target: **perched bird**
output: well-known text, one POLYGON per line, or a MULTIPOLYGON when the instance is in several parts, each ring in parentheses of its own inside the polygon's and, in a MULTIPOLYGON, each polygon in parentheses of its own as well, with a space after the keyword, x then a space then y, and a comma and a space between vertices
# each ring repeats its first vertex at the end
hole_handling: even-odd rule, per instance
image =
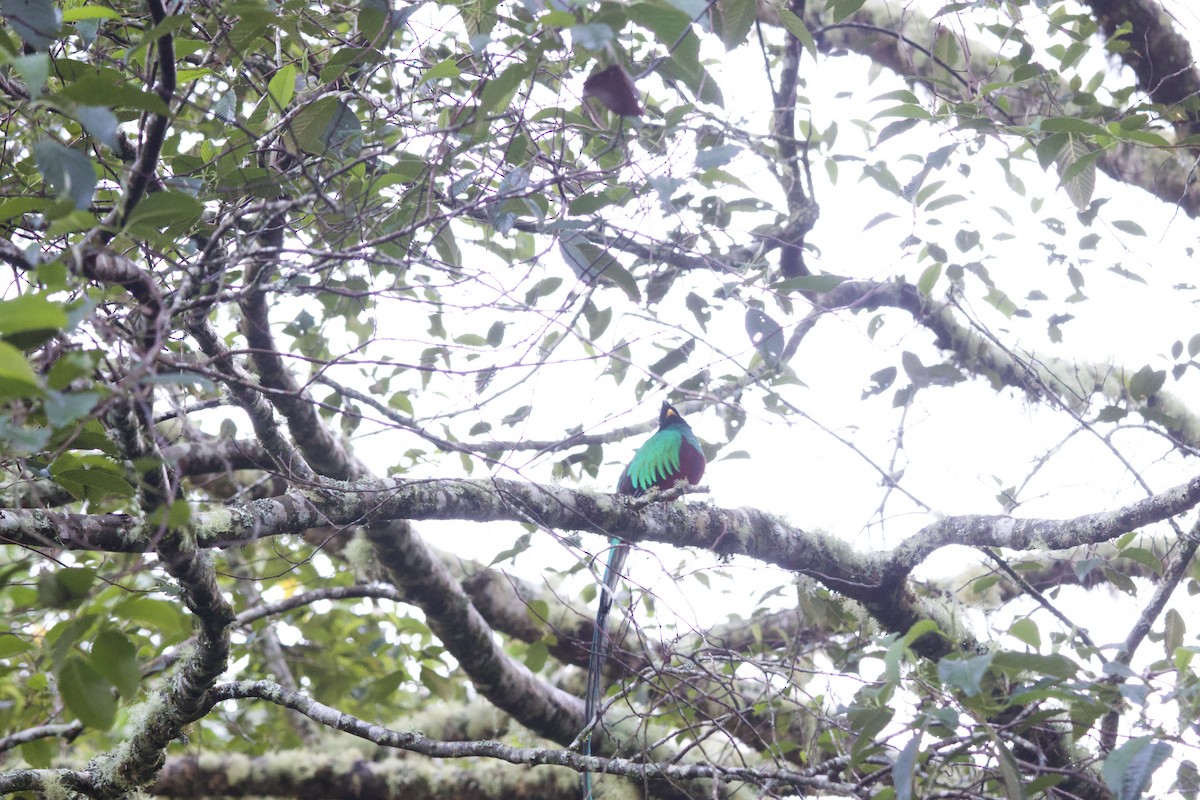
MULTIPOLYGON (((664 400, 660 411, 659 428, 637 451, 618 481, 617 492, 622 495, 639 496, 656 489, 668 489, 683 481, 695 485, 699 484, 706 466, 706 460, 699 441, 688 424, 674 407, 664 400)), ((605 625, 615 597, 615 588, 630 546, 619 537, 612 535, 598 606, 590 654, 585 704, 585 719, 589 725, 595 721, 601 694, 602 669, 607 657, 609 643, 605 625)), ((592 800, 590 773, 583 772, 583 800, 592 800)), ((585 754, 591 756, 591 733, 585 739, 585 754)))

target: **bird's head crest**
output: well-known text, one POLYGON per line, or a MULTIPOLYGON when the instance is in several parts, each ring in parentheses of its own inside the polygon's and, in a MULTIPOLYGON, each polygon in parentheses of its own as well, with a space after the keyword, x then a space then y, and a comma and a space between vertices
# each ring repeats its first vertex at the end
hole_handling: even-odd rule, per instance
POLYGON ((664 400, 660 413, 660 418, 659 422, 660 428, 673 424, 685 423, 680 413, 671 405, 664 400))

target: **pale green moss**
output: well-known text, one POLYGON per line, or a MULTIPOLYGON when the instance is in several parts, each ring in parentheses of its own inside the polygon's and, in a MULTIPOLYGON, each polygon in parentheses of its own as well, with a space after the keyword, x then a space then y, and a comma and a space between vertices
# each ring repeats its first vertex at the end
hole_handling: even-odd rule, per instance
POLYGON ((503 712, 481 698, 477 698, 464 706, 456 704, 439 704, 427 706, 418 713, 405 719, 404 727, 423 731, 435 738, 445 739, 450 738, 464 740, 495 740, 514 729, 511 718, 503 712))
POLYGON ((223 772, 230 786, 236 786, 250 778, 253 773, 253 760, 244 754, 234 753, 202 753, 197 760, 201 772, 223 772))
POLYGON ((51 773, 44 779, 39 796, 45 800, 68 800, 76 795, 65 786, 57 773, 51 773))
POLYGON ((371 580, 380 578, 379 560, 374 547, 365 535, 360 532, 353 536, 342 551, 342 555, 353 571, 354 575, 360 579, 371 580))
POLYGON ((234 527, 234 511, 230 509, 218 508, 208 509, 202 514, 193 513, 192 530, 197 540, 205 542, 214 540, 228 535, 234 527))

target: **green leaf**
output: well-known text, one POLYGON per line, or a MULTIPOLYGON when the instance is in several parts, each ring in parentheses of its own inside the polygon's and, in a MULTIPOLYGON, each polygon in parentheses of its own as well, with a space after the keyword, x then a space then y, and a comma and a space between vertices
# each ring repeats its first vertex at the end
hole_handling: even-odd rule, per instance
POLYGON ((757 0, 717 0, 716 5, 717 32, 727 52, 737 47, 745 41, 755 21, 757 14, 757 0))
POLYGON ((611 322, 613 314, 611 306, 603 309, 597 309, 593 308, 585 313, 585 318, 588 324, 588 338, 593 341, 597 340, 604 332, 611 322))
POLYGON ((374 48, 380 49, 387 46, 395 32, 407 18, 402 10, 393 13, 390 0, 362 0, 357 18, 357 28, 374 48))
POLYGON ((1166 370, 1155 370, 1148 365, 1141 367, 1129 380, 1128 387, 1129 394, 1136 400, 1141 400, 1155 395, 1163 386, 1166 380, 1166 370))
POLYGON ((52 140, 44 139, 33 144, 33 150, 37 167, 58 198, 68 198, 73 202, 76 209, 83 210, 90 206, 97 181, 94 165, 87 155, 52 140))
POLYGON ((876 146, 915 127, 919 124, 919 120, 910 118, 906 118, 891 122, 882 129, 876 139, 876 146))
POLYGON ((1043 119, 1039 126, 1040 130, 1051 133, 1063 133, 1092 136, 1103 136, 1108 134, 1105 129, 1077 117, 1058 117, 1043 119))
POLYGON ((1177 768, 1175 785, 1171 788, 1178 791, 1185 800, 1195 800, 1200 794, 1200 771, 1190 759, 1184 759, 1177 768))
POLYGON ((70 567, 43 573, 38 577, 38 594, 39 602, 51 608, 60 609, 70 609, 78 607, 89 595, 96 576, 95 571, 89 568, 70 567))
POLYGON ((178 641, 190 634, 191 622, 187 615, 176 603, 149 597, 134 597, 117 605, 113 610, 113 617, 126 620, 164 636, 168 643, 178 641))
POLYGON ((46 298, 44 294, 31 293, 8 300, 0 301, 0 337, 18 346, 31 347, 39 345, 51 336, 67 327, 68 319, 61 305, 46 298))
POLYGON ((891 721, 895 711, 889 707, 852 707, 847 716, 850 727, 855 736, 851 749, 851 767, 857 765, 876 748, 875 738, 891 721))
POLYGON ((1019 309, 1005 293, 994 287, 990 289, 983 299, 1007 317, 1012 317, 1019 309))
POLYGON ((13 57, 9 62, 24 82, 33 100, 39 99, 45 89, 51 64, 51 60, 48 53, 38 53, 13 57))
MULTIPOLYGON (((1001 739, 990 725, 986 725, 985 730, 994 747, 997 758, 997 763, 1004 783, 1006 796, 1011 800, 1025 800, 1029 791, 1019 766, 1005 742, 1001 739)), ((1063 776, 1052 776, 1060 779, 1063 776)))
POLYGON ((600 52, 609 47, 616 37, 615 33, 609 25, 600 23, 586 24, 574 25, 569 28, 573 43, 587 50, 600 52))
POLYGON ((143 234, 157 230, 172 229, 181 233, 191 229, 203 214, 204 206, 198 199, 186 193, 177 191, 164 191, 156 193, 135 206, 127 221, 127 228, 133 232, 143 234))
POLYGON ((530 65, 524 61, 510 65, 498 75, 487 82, 483 89, 481 97, 483 108, 490 113, 497 113, 508 106, 521 83, 531 72, 530 65))
POLYGON ((1138 800, 1148 787, 1153 774, 1170 756, 1173 750, 1171 745, 1163 741, 1155 741, 1149 735, 1129 740, 1108 755, 1100 771, 1105 782, 1116 796, 1116 800, 1138 800))
MULTIPOLYGON (((128 83, 123 75, 110 71, 97 74, 86 74, 67 84, 55 95, 78 104, 107 107, 111 109, 126 109, 164 115, 168 115, 170 110, 161 98, 156 94, 144 91, 128 83)), ((55 66, 62 64, 61 59, 55 66)))
POLYGON ((1120 555, 1146 567, 1160 576, 1164 569, 1161 559, 1152 551, 1142 547, 1127 547, 1120 550, 1120 555))
POLYGON ((61 453, 50 466, 50 474, 53 480, 69 492, 77 499, 101 502, 111 497, 132 497, 136 490, 121 474, 121 468, 107 457, 90 455, 81 457, 70 453, 61 453))
POLYGON ((752 343, 764 361, 773 365, 782 355, 786 342, 782 326, 759 308, 748 307, 745 316, 745 327, 752 343))
POLYGON ((1141 236, 1146 236, 1146 231, 1138 224, 1130 220, 1114 220, 1111 224, 1119 230, 1132 235, 1141 236))
POLYGON ((800 41, 802 45, 815 59, 817 55, 817 50, 815 41, 801 18, 791 11, 782 7, 779 11, 780 21, 786 29, 800 41))
POLYGON ((958 194, 949 194, 938 198, 929 203, 924 207, 926 212, 932 212, 940 209, 967 200, 965 196, 958 194))
POLYGON ((861 399, 880 394, 892 386, 898 374, 896 367, 886 367, 871 374, 872 385, 863 391, 861 399))
POLYGON ((292 64, 288 64, 278 69, 268 84, 268 95, 272 100, 276 109, 281 110, 286 108, 294 96, 296 84, 296 69, 292 64))
POLYGON ((502 424, 509 426, 514 425, 526 419, 532 411, 532 407, 528 405, 520 407, 511 413, 502 418, 502 424))
POLYGON ((58 688, 63 701, 70 713, 86 725, 98 731, 107 731, 112 725, 116 717, 117 701, 113 694, 113 685, 95 670, 82 658, 77 655, 72 655, 67 658, 58 672, 58 688))
POLYGON ((77 21, 101 19, 118 20, 122 19, 119 13, 112 9, 101 6, 91 5, 86 5, 65 9, 62 14, 64 23, 72 23, 77 21))
POLYGON ((11 657, 28 651, 32 649, 31 643, 20 635, 8 631, 4 631, 0 633, 0 659, 7 659, 11 657))
POLYGON ((653 375, 661 377, 671 370, 687 362, 696 345, 696 339, 690 339, 682 345, 670 351, 649 368, 649 372, 653 375))
POLYGON ((898 215, 891 212, 884 212, 872 218, 863 228, 864 232, 871 229, 885 221, 892 219, 899 219, 898 215))
POLYGON ((498 347, 503 341, 506 325, 500 321, 496 321, 490 326, 485 339, 486 343, 492 347, 498 347))
POLYGON ((1041 647, 1041 638, 1039 629, 1037 625, 1032 619, 1025 617, 1014 622, 1009 629, 1009 633, 1015 637, 1036 650, 1041 647))
POLYGON ((428 82, 446 78, 456 78, 461 75, 461 71, 457 64, 458 58, 452 56, 445 59, 432 67, 426 71, 418 85, 423 85, 428 82))
POLYGON ((979 244, 981 238, 979 232, 972 230, 960 229, 955 236, 955 243, 960 252, 966 252, 979 244))
POLYGON ((114 113, 104 106, 84 105, 78 105, 75 110, 74 114, 89 134, 110 148, 115 150, 118 146, 118 119, 114 113))
POLYGON ((1186 624, 1182 616, 1176 609, 1172 608, 1167 611, 1164 618, 1164 632, 1163 643, 1166 659, 1172 659, 1176 658, 1176 651, 1182 648, 1186 629, 1186 624))
POLYGON ((437 672, 433 669, 422 666, 420 674, 420 682, 435 696, 443 700, 454 700, 456 693, 455 684, 450 680, 437 672))
POLYGON ((529 644, 526 651, 525 660, 525 665, 530 671, 537 672, 541 670, 548 661, 549 653, 549 648, 544 641, 539 640, 529 644))
POLYGON ((903 119, 916 120, 930 120, 934 117, 929 111, 922 106, 915 104, 901 104, 881 111, 874 115, 871 119, 877 119, 889 117, 898 117, 903 119))
POLYGON ((61 16, 53 3, 49 0, 0 0, 0 13, 25 44, 35 50, 46 50, 60 34, 61 16))
POLYGON ((397 669, 373 680, 367 686, 362 699, 367 702, 381 704, 389 702, 395 695, 397 689, 412 678, 405 669, 397 669))
POLYGON ((0 341, 0 399, 18 397, 30 397, 38 395, 42 392, 38 378, 22 353, 7 342, 0 341))
POLYGON ((43 738, 21 743, 21 755, 30 766, 36 769, 49 769, 52 765, 54 757, 57 753, 57 746, 53 744, 51 738, 43 738))
POLYGON ((584 239, 582 235, 572 232, 560 238, 559 247, 562 257, 580 279, 590 283, 597 282, 615 286, 621 289, 631 301, 636 303, 641 301, 640 291, 635 278, 609 251, 584 239))
POLYGON ((4 222, 26 213, 42 211, 46 209, 52 201, 39 197, 15 197, 0 202, 0 222, 4 222))
POLYGON ((969 697, 977 696, 982 690, 981 682, 991 665, 993 658, 993 654, 989 653, 982 655, 968 658, 948 657, 942 658, 938 663, 938 676, 943 683, 962 692, 969 697))
POLYGON ((1070 680, 1078 674, 1078 666, 1072 661, 1061 654, 1045 655, 1034 653, 1020 653, 1009 651, 1000 651, 993 654, 992 665, 996 668, 1012 674, 1026 672, 1041 676, 1047 676, 1060 680, 1070 680))
POLYGON ((671 49, 672 55, 660 65, 660 70, 668 76, 680 80, 702 101, 720 105, 723 101, 717 84, 701 64, 699 38, 691 31, 692 17, 672 7, 644 2, 639 2, 628 6, 626 10, 630 20, 652 31, 659 43, 671 49))
POLYGON ((917 283, 917 287, 922 296, 926 297, 930 297, 934 286, 941 274, 942 266, 942 262, 936 262, 924 270, 917 283))
POLYGON ((1057 157, 1057 162, 1060 169, 1060 181, 1066 190, 1068 195, 1080 211, 1086 210, 1090 204, 1095 186, 1095 160, 1104 152, 1099 149, 1090 149, 1073 135, 1069 135, 1057 157))
POLYGON ((362 127, 351 108, 336 97, 324 97, 311 103, 298 112, 294 118, 291 131, 300 148, 315 155, 331 155, 338 158, 355 158, 361 149, 362 127))
POLYGON ((821 294, 833 290, 848 280, 846 277, 828 274, 816 275, 800 276, 777 282, 771 285, 771 290, 783 294, 789 294, 793 292, 812 293, 821 294))
POLYGON ((915 735, 907 742, 895 759, 892 769, 893 782, 896 800, 910 800, 913 796, 913 790, 916 762, 922 748, 920 748, 923 731, 918 729, 915 735))
POLYGON ((865 0, 833 0, 827 5, 833 16, 834 22, 841 22, 864 6, 865 0))
POLYGON ((534 306, 539 298, 548 296, 554 293, 562 284, 562 278, 556 277, 549 277, 541 280, 526 291, 524 299, 525 305, 530 306, 534 306))
POLYGON ((936 634, 940 634, 940 629, 935 621, 928 619, 922 619, 912 625, 901 641, 902 648, 911 648, 916 641, 927 635, 936 634))
POLYGON ((125 635, 116 630, 110 629, 101 633, 93 643, 90 661, 95 670, 109 680, 127 701, 137 694, 140 682, 140 673, 136 657, 137 649, 125 635))

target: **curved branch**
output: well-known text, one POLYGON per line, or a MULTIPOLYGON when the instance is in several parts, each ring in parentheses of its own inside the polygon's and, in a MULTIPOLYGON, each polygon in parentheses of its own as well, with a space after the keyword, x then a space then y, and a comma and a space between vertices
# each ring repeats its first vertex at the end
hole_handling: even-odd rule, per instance
POLYGON ((163 765, 167 746, 181 735, 185 726, 205 715, 211 706, 207 698, 218 677, 229 666, 230 628, 235 618, 232 608, 223 596, 208 554, 197 550, 193 541, 185 534, 174 532, 162 537, 155 550, 166 570, 181 586, 185 603, 196 619, 199 628, 195 647, 182 659, 173 679, 167 682, 138 717, 124 745, 116 751, 100 755, 89 764, 87 786, 78 788, 101 799, 125 797, 153 780, 163 765))
POLYGON ((266 700, 300 712, 317 722, 383 746, 414 752, 434 758, 483 757, 532 766, 553 765, 633 778, 639 781, 717 779, 724 781, 753 781, 757 786, 768 782, 778 786, 851 796, 862 794, 855 784, 835 781, 814 770, 757 769, 744 767, 724 767, 711 763, 687 764, 649 763, 582 755, 563 750, 513 747, 492 741, 463 741, 447 742, 430 739, 418 732, 400 732, 372 724, 266 681, 245 681, 218 685, 210 695, 212 702, 251 698, 266 700))
POLYGON ((584 723, 583 703, 579 698, 542 682, 526 666, 509 655, 461 587, 406 522, 394 525, 370 525, 367 534, 383 566, 416 605, 424 611, 430 628, 459 663, 482 695, 535 733, 564 744, 572 741, 584 723))
MULTIPOLYGON (((919 82, 955 102, 979 102, 976 90, 984 83, 1005 87, 994 91, 991 98, 1002 97, 1008 116, 1020 122, 1047 115, 1071 115, 1077 111, 1076 106, 1061 106, 1062 99, 1075 96, 1066 79, 1047 86, 1042 81, 1014 80, 1007 60, 982 43, 973 41, 959 51, 967 63, 957 71, 947 69, 945 63, 921 53, 937 51, 932 42, 943 30, 938 23, 908 6, 898 15, 889 3, 868 3, 842 24, 823 30, 817 39, 818 48, 827 55, 844 49, 865 56, 884 68, 919 82), (875 32, 881 29, 888 31, 886 36, 875 32)), ((1127 39, 1131 47, 1120 56, 1136 70, 1139 88, 1157 102, 1173 107, 1194 94, 1197 78, 1191 57, 1179 34, 1164 24, 1161 9, 1153 0, 1088 0, 1095 16, 1109 37, 1127 20, 1135 26, 1127 39)), ((1107 149, 1096 161, 1097 167, 1116 181, 1145 190, 1162 201, 1177 206, 1190 217, 1200 216, 1200 183, 1190 179, 1195 152, 1143 147, 1132 143, 1119 143, 1107 149)), ((822 23, 815 9, 805 19, 811 30, 821 30, 822 23)), ((1196 113, 1187 114, 1181 133, 1189 133, 1196 125, 1196 113)))
POLYGON ((285 437, 274 419, 273 409, 261 392, 251 388, 254 382, 234 359, 225 344, 205 320, 196 320, 189 328, 189 332, 220 372, 228 377, 226 384, 234 400, 249 416, 258 439, 266 451, 285 474, 303 479, 316 478, 315 473, 290 441, 285 437))
MULTIPOLYGON (((266 270, 266 262, 256 262, 248 271, 247 282, 250 286, 241 299, 243 332, 251 349, 251 358, 263 385, 275 391, 266 396, 286 419, 294 440, 307 461, 318 474, 335 479, 348 479, 364 475, 368 470, 351 456, 317 413, 318 406, 304 387, 299 384, 283 362, 270 329, 267 293, 258 284, 266 270)), ((274 253, 282 246, 284 212, 271 216, 265 236, 271 239, 274 253)), ((261 257, 266 258, 267 250, 260 250, 261 257)))

